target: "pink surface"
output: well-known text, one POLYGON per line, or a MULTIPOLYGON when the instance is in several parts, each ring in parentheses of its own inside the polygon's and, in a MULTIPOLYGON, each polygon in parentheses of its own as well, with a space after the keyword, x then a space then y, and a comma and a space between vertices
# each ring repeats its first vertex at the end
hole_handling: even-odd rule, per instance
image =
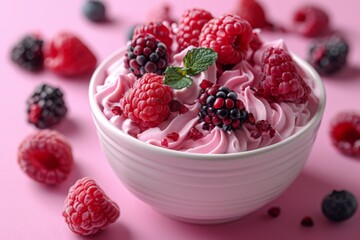
MULTIPOLYGON (((116 0, 107 1, 111 23, 95 25, 89 22, 81 15, 82 0, 65 1, 21 0, 3 1, 0 19, 1 38, 0 53, 0 69, 3 85, 0 106, 2 113, 0 148, 1 189, 0 206, 0 239, 8 240, 19 239, 81 239, 68 229, 61 214, 63 203, 69 187, 80 177, 89 176, 95 179, 111 198, 119 204, 122 212, 120 219, 108 229, 95 236, 83 239, 126 239, 130 240, 165 239, 177 240, 188 239, 210 240, 221 239, 359 239, 360 211, 350 220, 339 224, 332 224, 323 217, 320 210, 321 201, 324 195, 334 189, 346 189, 352 191, 360 201, 360 191, 358 185, 360 181, 360 160, 343 156, 332 147, 328 134, 330 120, 337 112, 350 109, 360 111, 359 103, 360 75, 360 31, 357 24, 360 3, 355 0, 317 0, 316 4, 322 4, 331 15, 332 25, 347 37, 351 46, 348 67, 332 77, 324 77, 328 99, 324 118, 316 142, 303 172, 293 185, 282 195, 269 205, 238 221, 220 225, 203 226, 181 223, 161 215, 129 193, 121 184, 106 161, 100 146, 91 117, 87 96, 89 77, 78 79, 64 79, 47 71, 37 74, 33 74, 23 71, 9 61, 9 48, 21 37, 28 32, 40 31, 45 39, 49 39, 60 31, 72 31, 82 37, 94 51, 100 61, 125 44, 128 28, 134 23, 145 20, 147 12, 162 1, 129 1, 126 7, 116 0), (75 161, 75 168, 68 180, 59 186, 52 187, 40 185, 30 179, 22 173, 16 162, 17 147, 23 138, 36 130, 26 123, 25 102, 34 87, 43 81, 60 87, 64 90, 69 109, 68 117, 57 129, 67 137, 72 144, 75 161), (269 219, 266 214, 267 207, 278 205, 283 209, 278 219, 269 219), (301 227, 299 221, 306 215, 312 216, 316 225, 312 228, 301 227)), ((173 1, 174 13, 177 17, 186 9, 192 7, 200 7, 208 9, 215 15, 219 15, 232 9, 236 1, 227 0, 217 1, 185 0, 187 1, 173 1)), ((271 0, 263 2, 270 18, 279 23, 289 24, 291 12, 304 1, 271 0)), ((294 34, 279 34, 267 33, 268 40, 283 37, 292 51, 301 57, 305 57, 309 40, 294 34)))

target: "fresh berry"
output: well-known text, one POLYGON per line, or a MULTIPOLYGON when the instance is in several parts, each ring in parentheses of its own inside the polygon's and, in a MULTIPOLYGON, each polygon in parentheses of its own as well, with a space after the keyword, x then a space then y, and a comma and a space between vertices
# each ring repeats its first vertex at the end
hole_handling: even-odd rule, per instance
POLYGON ((301 225, 305 227, 313 227, 314 225, 313 219, 311 217, 308 216, 304 217, 301 221, 301 225))
POLYGON ((342 38, 335 35, 330 37, 316 40, 313 41, 309 50, 309 55, 308 60, 313 67, 322 75, 328 75, 337 72, 345 66, 349 49, 348 43, 342 38))
POLYGON ((243 60, 246 56, 250 41, 252 37, 252 28, 250 24, 245 20, 238 16, 229 14, 221 17, 212 19, 205 24, 200 35, 199 40, 199 45, 202 47, 210 48, 214 50, 218 54, 218 58, 217 62, 224 65, 231 64, 236 64, 243 60))
POLYGON ((265 28, 268 24, 266 17, 265 12, 263 8, 259 2, 254 0, 239 0, 238 2, 236 14, 249 22, 253 28, 265 28))
POLYGON ((311 91, 310 87, 306 84, 298 72, 292 59, 288 52, 283 49, 270 47, 263 53, 261 66, 262 74, 262 82, 256 94, 265 98, 271 102, 284 102, 305 103, 308 99, 308 97, 311 91))
POLYGON ((159 41, 166 45, 167 50, 169 55, 171 54, 171 48, 173 41, 171 35, 171 30, 167 26, 160 22, 150 22, 150 23, 143 25, 139 25, 135 28, 133 36, 133 38, 131 39, 135 40, 139 34, 143 35, 147 33, 152 35, 159 41))
POLYGON ((57 184, 64 181, 68 176, 72 169, 73 163, 73 159, 70 145, 67 141, 64 136, 57 132, 52 130, 41 130, 36 133, 29 136, 23 140, 18 149, 18 163, 23 171, 31 178, 41 183, 50 184, 57 184))
POLYGON ((167 133, 167 138, 168 138, 174 141, 175 143, 179 138, 179 134, 176 132, 172 132, 168 134, 167 133))
POLYGON ((203 86, 201 95, 200 95, 198 100, 200 104, 199 119, 200 122, 204 122, 203 128, 207 130, 211 130, 216 126, 223 129, 225 131, 229 131, 239 129, 248 117, 248 113, 245 109, 243 102, 237 98, 237 94, 233 91, 228 89, 227 87, 216 84, 209 86, 203 83, 200 85, 203 86))
POLYGON ((179 52, 188 47, 188 46, 192 46, 199 47, 199 36, 201 32, 202 28, 207 22, 214 17, 208 11, 200 9, 195 8, 191 9, 185 11, 182 15, 180 19, 178 30, 176 34, 176 38, 178 45, 177 51, 179 52))
POLYGON ((44 46, 44 54, 45 58, 44 63, 47 68, 55 73, 71 77, 90 73, 95 69, 97 60, 93 53, 90 50, 78 37, 70 33, 60 33, 48 44, 44 46))
POLYGON ((170 113, 170 104, 173 98, 173 94, 172 89, 168 86, 163 84, 163 77, 152 73, 146 73, 143 77, 138 80, 131 89, 126 92, 124 96, 120 101, 120 106, 123 111, 123 115, 127 118, 129 118, 143 128, 155 127, 167 119, 170 113))
POLYGON ((356 113, 352 112, 343 112, 336 115, 336 116, 332 121, 330 127, 330 135, 333 143, 343 154, 355 156, 360 154, 360 115, 356 113))
POLYGON ((21 67, 27 70, 34 71, 38 71, 42 69, 43 67, 43 60, 44 60, 42 47, 43 45, 43 41, 37 37, 32 35, 28 35, 21 39, 12 49, 11 54, 11 58, 13 62, 17 64, 21 67))
POLYGON ((278 207, 270 207, 272 208, 268 209, 268 215, 273 218, 277 218, 280 214, 281 213, 281 209, 278 207))
POLYGON ((148 22, 166 22, 170 25, 176 22, 176 20, 172 17, 171 12, 171 8, 169 4, 165 3, 164 3, 160 5, 157 4, 155 8, 150 11, 147 18, 148 22))
POLYGON ((136 38, 131 41, 128 45, 127 53, 125 54, 125 58, 124 63, 126 68, 127 68, 133 72, 135 76, 140 77, 147 73, 155 73, 159 75, 163 74, 168 64, 168 57, 167 48, 165 44, 157 40, 153 35, 149 34, 138 34, 136 38))
POLYGON ((120 211, 118 205, 109 198, 93 179, 86 177, 78 180, 74 185, 70 187, 65 203, 62 215, 71 230, 76 233, 85 236, 94 234, 107 227, 118 219, 120 215, 120 211))
POLYGON ((296 10, 293 16, 293 23, 295 31, 305 36, 310 37, 318 36, 328 30, 329 22, 329 18, 326 12, 322 9, 316 6, 311 5, 307 5, 301 7, 296 10))
POLYGON ((31 96, 27 100, 27 117, 28 122, 34 125, 40 129, 49 128, 59 123, 65 116, 67 112, 67 108, 63 98, 63 92, 59 88, 51 86, 47 84, 42 84, 37 86, 31 96))
POLYGON ((346 220, 352 217, 355 213, 357 209, 358 204, 356 199, 354 195, 350 192, 345 190, 338 191, 334 190, 323 199, 322 204, 322 211, 323 213, 329 220, 337 222, 346 220))
POLYGON ((101 22, 105 20, 106 18, 106 9, 104 4, 103 1, 95 0, 88 0, 84 3, 83 8, 83 14, 90 20, 94 22, 101 22))

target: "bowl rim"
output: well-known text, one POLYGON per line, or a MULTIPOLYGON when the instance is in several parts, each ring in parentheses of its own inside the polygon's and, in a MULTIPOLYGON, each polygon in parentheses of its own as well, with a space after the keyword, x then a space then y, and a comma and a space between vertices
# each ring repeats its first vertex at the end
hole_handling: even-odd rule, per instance
POLYGON ((237 159, 239 160, 256 155, 265 153, 276 149, 294 141, 299 137, 305 134, 307 130, 320 123, 325 110, 326 100, 326 94, 324 85, 319 75, 310 64, 293 53, 291 55, 296 63, 315 81, 315 83, 318 88, 319 102, 317 110, 311 120, 300 130, 286 139, 277 143, 257 149, 233 153, 214 154, 212 153, 205 154, 201 153, 193 153, 164 148, 140 141, 135 138, 130 136, 112 124, 110 122, 105 116, 101 110, 94 96, 96 93, 96 87, 105 80, 99 80, 106 72, 108 67, 115 63, 125 50, 126 49, 119 49, 113 53, 100 63, 94 72, 91 78, 88 91, 89 102, 95 124, 95 118, 106 128, 124 141, 126 141, 135 146, 140 150, 143 149, 148 151, 152 151, 165 156, 169 156, 183 158, 209 161, 210 160, 226 160, 237 159))

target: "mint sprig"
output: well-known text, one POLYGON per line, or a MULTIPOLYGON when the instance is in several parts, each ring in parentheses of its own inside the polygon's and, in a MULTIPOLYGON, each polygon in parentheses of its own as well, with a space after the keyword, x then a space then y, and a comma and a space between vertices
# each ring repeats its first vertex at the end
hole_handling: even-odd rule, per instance
POLYGON ((184 67, 175 67, 171 66, 166 68, 164 83, 170 86, 175 89, 180 89, 185 88, 190 86, 192 82, 191 76, 195 76, 204 71, 208 69, 217 59, 217 53, 209 48, 194 48, 189 50, 183 59, 184 67))

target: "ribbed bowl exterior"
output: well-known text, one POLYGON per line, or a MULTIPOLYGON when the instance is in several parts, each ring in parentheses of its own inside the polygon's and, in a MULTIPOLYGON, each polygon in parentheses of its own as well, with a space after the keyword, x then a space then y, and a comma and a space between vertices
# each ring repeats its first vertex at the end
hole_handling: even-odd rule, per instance
POLYGON ((241 153, 229 154, 193 154, 174 151, 153 146, 139 141, 125 134, 111 124, 101 112, 94 99, 95 87, 102 82, 107 67, 118 58, 118 52, 106 60, 95 72, 90 85, 90 103, 93 113, 93 117, 101 144, 107 159, 114 171, 128 189, 136 196, 160 212, 177 219, 188 222, 206 224, 224 222, 239 218, 265 205, 281 194, 294 180, 300 173, 309 155, 319 127, 325 106, 325 93, 320 78, 308 64, 294 56, 295 60, 314 78, 319 87, 320 102, 318 111, 310 122, 299 132, 285 141, 260 149, 241 153))

